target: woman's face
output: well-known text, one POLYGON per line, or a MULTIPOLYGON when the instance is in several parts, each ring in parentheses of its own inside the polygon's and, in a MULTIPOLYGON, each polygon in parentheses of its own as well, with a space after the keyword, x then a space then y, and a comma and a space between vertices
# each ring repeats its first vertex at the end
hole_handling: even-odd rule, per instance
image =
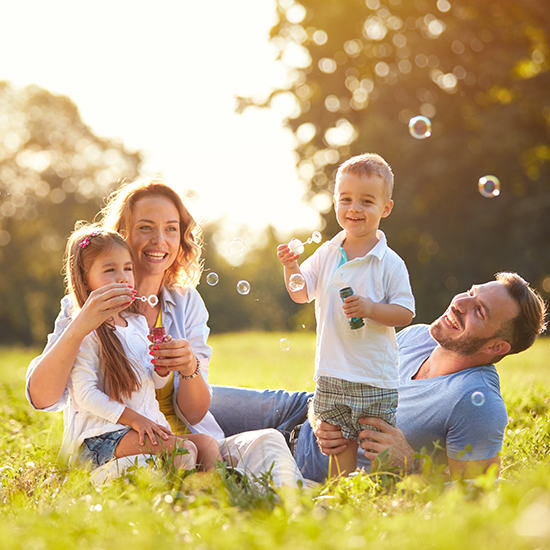
POLYGON ((180 218, 177 208, 168 198, 159 195, 140 199, 134 205, 130 221, 128 242, 133 250, 135 261, 135 268, 138 279, 155 275, 162 277, 164 273, 174 262, 180 250, 180 218))

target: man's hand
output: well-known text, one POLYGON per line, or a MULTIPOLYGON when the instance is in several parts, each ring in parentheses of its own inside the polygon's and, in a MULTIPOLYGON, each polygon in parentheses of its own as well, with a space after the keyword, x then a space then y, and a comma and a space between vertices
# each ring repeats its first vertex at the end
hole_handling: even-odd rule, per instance
POLYGON ((360 423, 376 427, 381 431, 369 429, 362 430, 359 435, 359 440, 366 439, 371 440, 361 442, 361 448, 365 450, 364 454, 372 463, 384 450, 389 449, 389 467, 392 468, 398 467, 408 473, 412 473, 414 466, 414 457, 415 451, 408 443, 402 431, 398 428, 392 426, 379 418, 371 417, 359 418, 360 423))

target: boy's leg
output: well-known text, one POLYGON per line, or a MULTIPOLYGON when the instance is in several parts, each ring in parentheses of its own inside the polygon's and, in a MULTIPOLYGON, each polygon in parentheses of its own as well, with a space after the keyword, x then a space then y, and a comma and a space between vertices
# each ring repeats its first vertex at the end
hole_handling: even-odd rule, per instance
POLYGON ((221 427, 227 437, 247 431, 274 428, 281 432, 287 438, 295 427, 305 422, 307 418, 307 404, 312 395, 308 392, 289 392, 285 390, 261 390, 224 386, 212 385, 213 392, 210 410, 221 427))
POLYGON ((338 455, 333 456, 333 460, 329 460, 329 478, 334 478, 340 475, 345 476, 356 470, 357 464, 357 459, 358 443, 353 440, 348 440, 346 449, 338 455))

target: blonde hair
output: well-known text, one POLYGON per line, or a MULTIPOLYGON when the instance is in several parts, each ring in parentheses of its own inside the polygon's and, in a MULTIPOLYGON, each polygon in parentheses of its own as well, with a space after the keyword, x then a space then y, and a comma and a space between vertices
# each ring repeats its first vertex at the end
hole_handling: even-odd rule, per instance
MULTIPOLYGON (((93 264, 102 254, 116 247, 120 247, 128 251, 132 258, 132 252, 128 244, 118 233, 95 224, 82 225, 82 222, 78 222, 75 230, 71 235, 67 244, 64 266, 67 293, 73 296, 74 306, 82 308, 88 297, 89 293, 87 286, 88 273, 93 264)), ((115 332, 115 325, 108 319, 95 330, 99 341, 100 369, 103 373, 105 386, 102 390, 112 399, 120 402, 124 397, 128 398, 141 387, 140 379, 127 357, 120 341, 115 332)), ((135 311, 135 303, 127 309, 135 311)))
POLYGON ((194 219, 185 206, 180 196, 168 185, 160 179, 152 179, 124 184, 109 196, 106 206, 100 212, 102 226, 114 229, 127 239, 129 235, 131 219, 134 205, 139 200, 156 196, 164 197, 171 201, 178 211, 180 219, 180 250, 174 263, 166 271, 162 285, 171 288, 175 286, 190 287, 196 287, 200 279, 202 271, 200 233, 200 229, 194 219))
POLYGON ((335 192, 341 176, 347 173, 359 176, 366 176, 368 177, 377 176, 381 177, 384 182, 388 200, 392 198, 394 183, 394 176, 390 165, 379 155, 375 153, 367 153, 350 158, 340 165, 337 171, 335 181, 335 192))

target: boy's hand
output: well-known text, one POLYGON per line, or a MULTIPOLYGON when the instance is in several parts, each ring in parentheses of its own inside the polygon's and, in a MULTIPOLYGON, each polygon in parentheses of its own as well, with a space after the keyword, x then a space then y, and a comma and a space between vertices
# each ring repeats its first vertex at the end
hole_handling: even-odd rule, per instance
POLYGON ((293 268, 297 266, 297 262, 299 255, 293 253, 291 249, 289 248, 288 244, 280 244, 277 248, 277 254, 278 258, 283 265, 288 268, 293 268))
POLYGON ((367 298, 356 295, 353 295, 346 298, 342 307, 346 317, 351 318, 355 317, 360 318, 371 318, 373 310, 374 302, 367 298))

